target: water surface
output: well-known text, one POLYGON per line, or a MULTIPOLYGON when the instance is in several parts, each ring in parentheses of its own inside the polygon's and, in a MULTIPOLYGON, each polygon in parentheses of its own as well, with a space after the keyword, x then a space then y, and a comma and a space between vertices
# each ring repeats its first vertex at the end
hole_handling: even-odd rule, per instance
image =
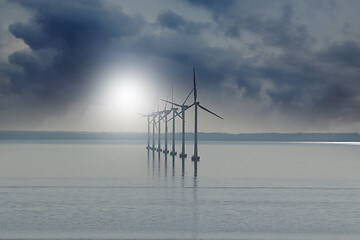
POLYGON ((102 141, 10 142, 0 142, 0 239, 360 239, 360 195, 359 160, 360 146, 356 144, 336 143, 284 143, 204 142, 199 146, 200 160, 198 175, 195 179, 191 158, 192 145, 187 145, 188 158, 183 169, 181 159, 152 153, 148 155, 143 142, 102 141))

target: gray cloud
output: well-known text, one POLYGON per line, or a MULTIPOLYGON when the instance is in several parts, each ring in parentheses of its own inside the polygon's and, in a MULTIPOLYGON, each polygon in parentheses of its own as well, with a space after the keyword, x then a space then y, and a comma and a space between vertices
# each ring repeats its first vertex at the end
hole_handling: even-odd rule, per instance
POLYGON ((186 0, 191 4, 200 7, 202 7, 212 12, 214 15, 223 14, 230 10, 235 5, 235 1, 231 0, 222 1, 212 0, 186 0))
POLYGON ((107 50, 106 47, 114 40, 135 35, 142 27, 145 21, 140 17, 133 17, 126 15, 117 5, 110 8, 105 7, 101 1, 14 1, 24 7, 33 11, 35 15, 27 22, 18 22, 10 25, 9 30, 16 38, 20 38, 29 46, 29 50, 17 51, 8 56, 9 64, 17 66, 17 71, 7 72, 11 82, 14 94, 31 95, 36 101, 40 99, 47 104, 52 103, 59 105, 67 105, 80 95, 86 83, 86 72, 100 63, 107 50))
POLYGON ((261 87, 265 81, 271 82, 272 86, 264 92, 273 107, 280 108, 285 113, 301 118, 309 118, 323 120, 325 125, 332 120, 351 121, 359 121, 359 114, 356 113, 360 106, 359 97, 360 88, 358 81, 359 73, 358 69, 360 52, 358 44, 354 42, 346 42, 323 47, 319 52, 313 49, 317 39, 309 33, 306 26, 295 22, 293 6, 287 3, 282 6, 279 17, 268 17, 250 13, 240 8, 234 8, 235 2, 232 7, 222 11, 198 2, 191 1, 194 5, 203 7, 211 12, 220 29, 224 29, 223 35, 242 41, 244 33, 249 32, 261 39, 262 43, 253 48, 256 53, 256 58, 266 60, 260 67, 249 61, 241 61, 241 67, 231 69, 234 71, 228 71, 236 81, 239 89, 243 88, 253 96, 260 97, 261 87), (267 47, 276 47, 279 53, 268 58, 265 51, 260 51, 267 47), (265 80, 254 84, 254 78, 265 80), (252 69, 244 72, 243 69, 252 69))
POLYGON ((340 44, 334 44, 332 45, 327 49, 318 53, 319 58, 324 61, 335 63, 335 64, 339 64, 340 66, 349 67, 359 68, 360 66, 360 48, 359 44, 353 41, 347 41, 340 44))
POLYGON ((200 23, 192 21, 186 19, 182 16, 170 10, 167 10, 158 15, 157 20, 157 24, 164 28, 165 28, 181 32, 181 33, 193 35, 197 34, 203 30, 205 28, 209 26, 205 23, 200 23))
POLYGON ((56 110, 65 109, 78 97, 83 94, 89 84, 86 77, 89 69, 93 69, 110 55, 133 54, 145 59, 161 59, 171 69, 177 69, 174 73, 176 79, 188 79, 191 74, 191 67, 195 66, 200 76, 198 80, 200 86, 205 86, 206 91, 215 92, 231 84, 232 95, 228 95, 223 102, 239 101, 239 106, 243 102, 252 103, 254 108, 259 106, 268 108, 258 110, 265 115, 275 110, 298 121, 313 122, 322 122, 326 125, 332 122, 345 123, 360 121, 358 110, 360 106, 359 60, 360 56, 359 42, 351 40, 319 44, 319 37, 303 22, 299 21, 297 15, 298 8, 290 2, 279 2, 280 7, 273 8, 274 14, 262 14, 258 11, 250 11, 245 4, 235 1, 196 1, 188 0, 186 5, 195 15, 197 11, 207 11, 212 18, 210 22, 198 22, 181 14, 174 9, 161 9, 154 23, 147 22, 140 16, 130 16, 120 8, 103 1, 17 1, 15 2, 34 13, 28 22, 17 22, 9 26, 10 33, 25 42, 30 49, 14 52, 8 56, 8 62, 0 65, 1 90, 2 100, 7 96, 24 96, 28 103, 30 98, 39 103, 54 104, 56 110))

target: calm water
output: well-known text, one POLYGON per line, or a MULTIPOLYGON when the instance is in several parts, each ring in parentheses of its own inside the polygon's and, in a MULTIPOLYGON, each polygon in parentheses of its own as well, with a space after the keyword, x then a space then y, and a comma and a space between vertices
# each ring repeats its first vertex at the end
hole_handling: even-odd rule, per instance
POLYGON ((187 146, 188 156, 183 170, 181 159, 154 155, 148 155, 143 143, 129 142, 88 142, 59 141, 50 143, 40 142, 0 142, 0 239, 275 239, 360 239, 360 144, 270 143, 201 143, 199 152, 201 157, 197 179, 195 178, 191 158, 192 145, 187 146))

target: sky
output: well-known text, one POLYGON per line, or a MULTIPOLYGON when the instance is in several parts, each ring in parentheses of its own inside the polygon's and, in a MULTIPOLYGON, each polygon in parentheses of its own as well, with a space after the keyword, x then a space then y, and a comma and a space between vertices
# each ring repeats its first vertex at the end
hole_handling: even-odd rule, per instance
MULTIPOLYGON (((11 1, 0 0, 0 130, 21 130, 146 132, 146 119, 140 118, 138 114, 164 109, 165 105, 160 99, 172 99, 171 89, 173 85, 173 102, 182 103, 193 87, 193 67, 195 67, 199 102, 204 106, 222 116, 225 120, 220 120, 203 111, 199 111, 199 132, 253 133, 264 132, 360 132, 360 25, 360 1, 292 1, 288 0, 226 1, 203 0, 165 1, 156 0, 106 1, 15 0, 11 1)), ((186 111, 186 132, 193 129, 194 109, 186 111)), ((177 132, 181 122, 177 119, 177 132)), ((191 95, 187 103, 194 101, 191 95)))

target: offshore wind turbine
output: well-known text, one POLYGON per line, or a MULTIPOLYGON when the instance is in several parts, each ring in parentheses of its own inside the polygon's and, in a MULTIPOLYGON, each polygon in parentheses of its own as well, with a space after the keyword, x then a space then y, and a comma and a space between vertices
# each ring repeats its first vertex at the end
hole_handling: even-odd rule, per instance
POLYGON ((157 113, 156 112, 152 112, 152 113, 146 115, 144 114, 138 114, 142 117, 147 117, 148 136, 147 139, 147 145, 146 149, 154 151, 156 149, 155 146, 155 132, 156 124, 155 122, 157 113), (153 128, 152 135, 152 147, 150 144, 150 128, 151 122, 153 126, 151 127, 153 128), (152 118, 151 120, 149 119, 152 118))
MULTIPOLYGON (((151 119, 150 121, 151 116, 152 118, 154 114, 154 110, 152 113, 150 111, 148 114, 144 114, 138 113, 137 114, 141 116, 139 117, 146 117, 147 119, 147 131, 148 129, 147 133, 148 131, 147 142, 147 146, 146 148, 148 151, 153 149, 154 148, 150 146, 150 126, 151 122, 155 119, 151 119)), ((154 130, 153 133, 154 135, 154 130)))
MULTIPOLYGON (((167 115, 173 112, 173 115, 171 119, 170 120, 172 119, 173 126, 172 135, 172 151, 169 155, 174 156, 178 153, 175 150, 175 114, 177 114, 177 109, 179 108, 174 108, 174 105, 172 104, 171 109, 167 110, 166 108, 168 101, 164 101, 166 102, 164 112, 163 110, 164 116, 162 119, 163 119, 165 123, 165 148, 163 152, 164 153, 166 154, 169 153, 168 148, 167 140, 168 126, 168 122, 167 115)), ((172 101, 173 103, 173 81, 172 83, 172 101)))
MULTIPOLYGON (((165 116, 161 117, 161 120, 163 120, 165 125, 165 134, 164 132, 165 147, 163 151, 164 155, 165 154, 169 153, 168 146, 168 128, 168 115, 172 112, 174 108, 172 107, 171 109, 167 110, 167 104, 168 102, 164 101, 166 102, 164 110, 159 113, 164 115, 165 116)), ((174 140, 174 129, 173 127, 173 142, 174 140)), ((174 141, 173 143, 173 152, 174 150, 174 141)), ((160 119, 158 120, 160 121, 160 119)), ((176 155, 176 152, 175 153, 176 155)))
POLYGON ((155 136, 156 120, 157 112, 153 111, 155 110, 155 104, 152 111, 153 112, 146 115, 147 114, 143 114, 137 113, 143 117, 147 117, 148 135, 148 143, 146 149, 148 150, 152 150, 152 151, 156 150, 155 145, 155 136), (151 122, 153 126, 151 127, 153 128, 152 133, 152 146, 150 146, 150 126, 151 122), (149 119, 152 118, 151 120, 149 119))
MULTIPOLYGON (((189 94, 186 98, 182 105, 173 102, 162 99, 160 99, 166 102, 170 103, 181 108, 182 128, 182 151, 179 156, 179 157, 184 159, 185 157, 186 159, 187 155, 185 152, 185 111, 194 105, 194 103, 190 105, 185 105, 186 102, 190 96, 194 89, 192 89, 189 94)), ((177 112, 176 115, 179 115, 177 112)))
POLYGON ((153 133, 152 146, 151 150, 154 151, 155 151, 156 147, 155 149, 155 136, 156 120, 156 114, 154 111, 152 114, 153 120, 152 118, 153 126, 153 133))
POLYGON ((150 144, 150 124, 152 120, 150 122, 150 116, 151 118, 152 114, 146 114, 148 115, 137 113, 140 115, 142 116, 140 117, 146 117, 147 119, 147 126, 148 130, 147 133, 148 131, 147 141, 147 145, 146 149, 149 151, 151 149, 150 144))
POLYGON ((163 152, 165 154, 169 153, 167 145, 167 135, 168 131, 167 122, 167 115, 168 115, 170 111, 168 110, 164 110, 163 115, 164 113, 164 115, 163 119, 165 124, 164 137, 165 144, 163 152))
POLYGON ((165 109, 167 108, 167 103, 166 101, 165 107, 163 111, 160 111, 162 112, 160 113, 165 115, 159 119, 160 120, 158 121, 163 120, 165 124, 165 131, 164 135, 165 139, 164 138, 165 142, 165 147, 163 151, 164 155, 165 154, 169 153, 168 149, 167 145, 168 147, 167 140, 168 126, 167 121, 168 123, 167 115, 171 113, 172 110, 171 109, 169 110, 165 109))
MULTIPOLYGON (((175 124, 176 120, 175 118, 177 114, 178 116, 177 112, 178 108, 176 108, 175 109, 174 104, 171 105, 171 110, 173 114, 172 115, 172 151, 170 153, 171 156, 176 156, 177 154, 177 152, 175 150, 175 124)), ((173 80, 172 83, 172 102, 174 101, 173 98, 173 80)))
POLYGON ((193 80, 194 86, 193 90, 194 94, 194 102, 195 103, 191 104, 195 106, 195 112, 194 139, 194 154, 192 157, 192 161, 194 162, 195 172, 195 177, 197 173, 197 162, 198 162, 200 158, 198 155, 198 141, 197 143, 198 137, 198 122, 197 113, 198 107, 221 119, 223 119, 223 118, 211 111, 199 104, 201 103, 197 101, 197 94, 196 83, 195 72, 195 68, 193 68, 193 80))
POLYGON ((158 145, 157 152, 161 153, 160 152, 162 151, 161 146, 161 123, 160 125, 161 119, 161 111, 157 111, 159 112, 155 112, 157 113, 159 117, 158 126, 158 145))
POLYGON ((168 126, 167 121, 168 123, 167 116, 169 113, 170 115, 171 110, 164 110, 164 119, 163 117, 165 124, 165 147, 163 151, 164 154, 168 154, 169 153, 167 141, 168 131, 168 126))
POLYGON ((150 149, 150 115, 146 115, 147 119, 148 130, 147 145, 146 149, 149 151, 150 149))

